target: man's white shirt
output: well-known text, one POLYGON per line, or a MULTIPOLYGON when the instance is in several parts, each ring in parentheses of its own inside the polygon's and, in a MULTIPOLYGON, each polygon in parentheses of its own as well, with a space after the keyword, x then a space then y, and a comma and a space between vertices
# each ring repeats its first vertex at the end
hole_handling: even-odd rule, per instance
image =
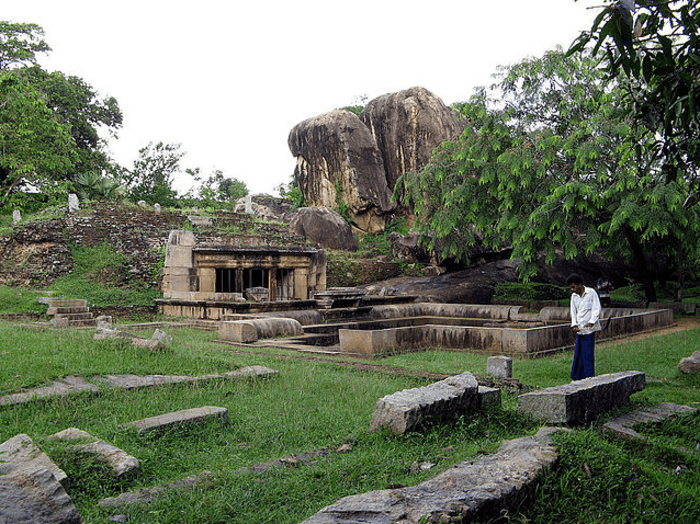
POLYGON ((571 327, 579 326, 578 334, 585 335, 601 330, 601 326, 599 320, 601 312, 601 306, 599 298, 594 289, 584 286, 584 292, 582 296, 576 293, 572 293, 570 305, 571 317, 571 327), (593 328, 584 329, 584 325, 593 324, 593 328))

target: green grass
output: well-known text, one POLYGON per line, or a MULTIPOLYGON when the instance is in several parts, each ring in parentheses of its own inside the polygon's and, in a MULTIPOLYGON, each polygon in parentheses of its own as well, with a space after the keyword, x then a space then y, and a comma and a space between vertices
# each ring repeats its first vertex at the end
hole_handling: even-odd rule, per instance
MULTIPOLYGON (((244 349, 215 343, 216 333, 184 328, 166 329, 175 339, 170 351, 158 353, 136 348, 120 341, 92 341, 93 330, 45 330, 19 329, 17 324, 0 320, 0 395, 40 386, 67 374, 93 375, 115 373, 196 375, 229 371, 245 365, 264 365, 279 371, 274 377, 163 386, 131 391, 105 387, 98 393, 37 400, 25 404, 0 407, 0 442, 22 432, 30 435, 73 479, 70 492, 86 524, 107 523, 111 514, 124 513, 138 523, 297 523, 340 498, 361 492, 419 483, 460 461, 495 452, 501 441, 535 433, 539 425, 516 414, 515 391, 503 389, 503 410, 470 415, 425 431, 396 437, 383 432, 370 434, 368 430, 376 399, 399 390, 426 385, 431 381, 415 377, 362 371, 333 363, 287 358, 294 352, 271 349, 244 349), (113 479, 94 461, 79 460, 61 445, 42 439, 69 427, 77 427, 119 447, 141 460, 142 471, 125 479, 113 479), (149 436, 119 429, 119 424, 165 412, 208 405, 228 408, 230 419, 149 436), (205 469, 213 472, 215 478, 207 485, 191 491, 177 491, 151 504, 113 511, 98 508, 95 503, 101 498, 198 474, 205 469), (318 448, 329 450, 311 461, 277 466, 262 473, 242 472, 241 468, 318 448), (412 464, 433 463, 431 470, 414 470, 412 464), (341 444, 350 444, 353 451, 342 453, 335 451, 341 444)), ((700 430, 697 417, 651 430, 650 443, 637 447, 609 439, 599 431, 600 422, 560 437, 564 451, 561 460, 536 483, 527 502, 507 516, 511 522, 633 522, 654 522, 644 512, 654 511, 679 523, 695 524, 699 518, 696 490, 698 470, 697 457, 684 458, 682 474, 675 475, 681 456, 674 446, 693 447, 693 438, 700 430)), ((663 401, 699 406, 700 378, 681 375, 676 368, 679 359, 700 348, 700 329, 632 341, 597 345, 598 373, 637 369, 647 372, 649 387, 633 396, 632 407, 663 401)), ((486 372, 486 355, 433 350, 392 356, 372 363, 440 373, 486 372)), ((514 375, 531 388, 568 383, 570 351, 544 358, 515 360, 514 375)))

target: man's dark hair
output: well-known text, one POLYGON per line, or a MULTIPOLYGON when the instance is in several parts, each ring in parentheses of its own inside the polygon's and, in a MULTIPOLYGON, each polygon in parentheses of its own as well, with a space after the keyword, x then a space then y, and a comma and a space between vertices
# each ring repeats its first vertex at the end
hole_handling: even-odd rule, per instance
POLYGON ((568 277, 566 281, 567 285, 575 284, 578 285, 582 285, 583 281, 581 277, 577 274, 573 274, 568 277))

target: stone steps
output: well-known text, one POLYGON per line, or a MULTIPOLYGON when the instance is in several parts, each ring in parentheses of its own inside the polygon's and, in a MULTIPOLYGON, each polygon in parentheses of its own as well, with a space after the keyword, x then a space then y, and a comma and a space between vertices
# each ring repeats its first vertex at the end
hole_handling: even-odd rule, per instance
POLYGON ((59 299, 48 297, 40 297, 39 302, 48 306, 47 311, 47 315, 53 317, 50 323, 56 327, 87 327, 96 326, 96 321, 93 317, 93 313, 89 309, 86 299, 59 299))

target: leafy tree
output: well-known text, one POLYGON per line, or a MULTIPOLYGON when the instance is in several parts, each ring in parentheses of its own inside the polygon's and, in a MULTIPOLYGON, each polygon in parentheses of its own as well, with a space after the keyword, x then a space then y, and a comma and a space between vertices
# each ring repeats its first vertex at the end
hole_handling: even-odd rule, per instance
POLYGON ((286 184, 282 183, 276 188, 281 197, 287 199, 292 205, 295 210, 302 207, 307 207, 303 194, 296 180, 292 179, 290 183, 286 184))
POLYGON ((132 171, 124 170, 118 174, 119 181, 124 187, 128 198, 135 202, 143 200, 149 204, 159 203, 164 206, 178 206, 178 193, 173 189, 174 175, 181 172, 181 161, 185 154, 181 149, 181 144, 166 144, 159 142, 155 144, 151 142, 145 147, 139 150, 139 157, 134 163, 132 171))
POLYGON ((56 115, 46 104, 44 96, 31 85, 26 82, 13 71, 0 71, 0 189, 4 202, 24 184, 28 183, 38 186, 42 181, 63 179, 71 170, 76 154, 75 143, 66 124, 60 122, 56 115))
POLYGON ((95 172, 85 172, 79 174, 75 179, 73 183, 76 193, 80 200, 84 201, 91 200, 99 200, 112 201, 118 199, 122 193, 122 189, 118 181, 109 176, 106 176, 101 173, 95 172))
MULTIPOLYGON (((201 185, 199 189, 199 197, 194 199, 202 203, 202 205, 209 207, 220 207, 224 204, 232 202, 247 195, 248 191, 247 187, 245 183, 234 178, 227 178, 221 170, 215 170, 201 185)), ((195 176, 195 180, 199 180, 198 169, 190 172, 195 176)))
POLYGON ((19 67, 32 65, 36 65, 36 57, 38 53, 45 53, 51 50, 47 43, 43 40, 44 32, 40 26, 34 24, 14 23, 6 21, 0 21, 0 72, 15 67, 19 67))
POLYGON ((92 87, 80 78, 58 72, 48 73, 37 65, 37 55, 51 50, 43 39, 43 30, 35 24, 19 24, 0 21, 0 146, 0 191, 4 198, 0 205, 21 205, 20 200, 26 200, 20 189, 28 184, 38 189, 49 199, 52 189, 66 190, 79 174, 107 172, 112 169, 100 131, 105 130, 113 137, 122 122, 122 115, 115 98, 100 99, 92 87))
POLYGON ((663 2, 652 0, 606 0, 607 5, 597 17, 590 32, 583 33, 569 52, 578 53, 594 42, 593 54, 603 53, 609 73, 623 85, 625 96, 623 101, 635 123, 656 134, 651 149, 636 152, 640 155, 653 155, 660 165, 664 182, 671 183, 676 181, 690 184, 690 194, 684 206, 692 206, 700 202, 700 117, 698 111, 700 104, 700 9, 698 0, 663 2))
POLYGON ((101 99, 93 88, 81 78, 74 76, 67 76, 58 71, 49 73, 36 66, 19 70, 19 74, 44 94, 48 108, 53 110, 59 120, 68 126, 77 148, 78 156, 75 162, 74 171, 78 173, 110 169, 110 161, 106 152, 105 141, 99 134, 103 129, 109 137, 116 137, 117 130, 122 126, 123 116, 116 99, 112 97, 101 99))
POLYGON ((518 269, 525 280, 535 275, 541 262, 552 263, 560 250, 568 259, 599 249, 611 256, 623 254, 635 262, 643 281, 648 300, 656 300, 649 254, 680 260, 673 240, 699 234, 697 216, 682 206, 689 188, 682 182, 658 185, 658 159, 634 154, 639 149, 644 150, 654 138, 648 134, 637 134, 621 108, 622 90, 608 80, 593 58, 586 55, 565 56, 561 51, 547 53, 543 58, 526 60, 500 72, 501 82, 490 91, 482 90, 460 108, 469 123, 459 141, 443 143, 422 173, 404 175, 397 190, 413 200, 421 228, 432 247, 442 240, 445 252, 466 260, 468 247, 478 242, 494 247, 511 244, 514 258, 522 261, 518 269))

